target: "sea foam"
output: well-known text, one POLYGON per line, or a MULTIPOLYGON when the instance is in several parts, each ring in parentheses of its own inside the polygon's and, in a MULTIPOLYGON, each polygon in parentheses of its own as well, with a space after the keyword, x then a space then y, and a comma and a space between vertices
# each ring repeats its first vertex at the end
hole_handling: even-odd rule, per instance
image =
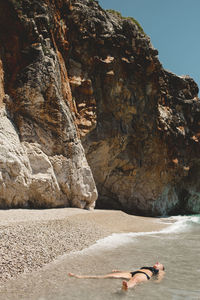
POLYGON ((145 236, 150 235, 155 237, 161 234, 165 234, 176 233, 186 232, 190 227, 193 224, 199 224, 200 226, 200 215, 194 215, 190 216, 175 216, 166 218, 165 220, 161 221, 161 223, 169 224, 167 227, 159 231, 144 232, 140 232, 118 233, 113 233, 113 234, 109 236, 99 240, 94 244, 89 247, 78 252, 83 254, 87 252, 88 251, 99 250, 103 249, 103 250, 116 248, 122 245, 127 244, 131 242, 137 242, 137 238, 141 236, 145 236))

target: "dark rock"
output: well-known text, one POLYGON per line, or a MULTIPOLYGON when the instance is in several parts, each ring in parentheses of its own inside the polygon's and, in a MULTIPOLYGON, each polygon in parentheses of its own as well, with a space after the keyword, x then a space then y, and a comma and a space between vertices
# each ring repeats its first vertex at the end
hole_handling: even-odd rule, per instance
POLYGON ((0 106, 5 102, 7 112, 2 111, 1 129, 3 133, 1 139, 9 151, 2 150, 0 163, 0 187, 1 195, 0 207, 28 206, 41 207, 64 206, 93 207, 97 196, 93 175, 99 194, 97 207, 122 209, 129 212, 150 215, 160 215, 172 213, 200 212, 199 181, 196 177, 199 171, 200 116, 200 102, 198 96, 198 85, 188 76, 181 77, 163 69, 158 59, 158 52, 151 44, 150 40, 134 21, 105 11, 99 6, 97 1, 85 0, 50 0, 41 1, 19 0, 3 0, 0 4, 0 41, 1 45, 0 58, 0 106), (11 143, 6 146, 5 135, 11 143), (12 138, 16 147, 12 148, 12 138), (13 161, 9 157, 14 152, 13 161))
MULTIPOLYGON (((75 5, 71 14, 67 19, 71 44, 70 58, 79 63, 79 72, 82 82, 87 78, 91 80, 94 93, 88 97, 83 96, 78 86, 71 91, 78 105, 79 117, 79 127, 87 158, 92 170, 99 193, 97 206, 103 208, 116 208, 131 212, 152 215, 158 215, 181 212, 182 200, 181 194, 183 189, 185 178, 191 177, 187 172, 196 165, 199 159, 198 149, 199 145, 199 109, 198 88, 195 82, 189 77, 180 77, 163 69, 157 57, 158 51, 153 48, 148 37, 144 36, 130 20, 123 20, 106 12, 100 28, 93 26, 96 36, 86 41, 79 39, 80 29, 87 33, 91 31, 86 19, 75 25, 74 21, 87 10, 87 14, 90 18, 89 24, 98 24, 102 17, 103 13, 99 7, 98 13, 92 5, 88 8, 84 2, 80 5, 75 5), (96 104, 93 108, 96 122, 95 129, 91 122, 91 127, 83 130, 82 124, 86 118, 85 114, 90 108, 91 97, 96 104), (100 34, 102 47, 97 46, 96 40, 100 34), (84 109, 79 110, 80 105, 80 99, 83 99, 84 109), (83 50, 76 53, 77 47, 83 50)), ((197 195, 194 206, 199 213, 197 195)), ((75 81, 73 74, 69 80, 75 81)), ((185 212, 189 211, 184 204, 185 212)), ((187 201, 192 201, 190 196, 187 201)))

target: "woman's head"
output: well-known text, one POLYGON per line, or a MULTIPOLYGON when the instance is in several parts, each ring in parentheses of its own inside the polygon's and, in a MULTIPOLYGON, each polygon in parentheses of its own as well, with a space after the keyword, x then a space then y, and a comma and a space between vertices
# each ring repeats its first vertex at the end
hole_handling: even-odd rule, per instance
POLYGON ((162 264, 158 262, 156 262, 153 267, 156 269, 161 270, 163 270, 164 272, 165 269, 163 265, 164 264, 162 264))

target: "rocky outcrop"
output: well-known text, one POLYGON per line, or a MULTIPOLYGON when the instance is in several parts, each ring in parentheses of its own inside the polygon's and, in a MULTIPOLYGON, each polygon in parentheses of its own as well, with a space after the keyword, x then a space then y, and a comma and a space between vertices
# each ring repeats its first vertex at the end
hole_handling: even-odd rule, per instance
POLYGON ((50 28, 56 21, 56 6, 55 12, 45 3, 37 1, 2 1, 0 6, 2 14, 1 19, 1 30, 0 34, 2 59, 5 75, 5 87, 6 95, 3 99, 6 105, 7 115, 2 109, 1 118, 1 141, 0 162, 1 170, 0 203, 1 207, 15 207, 20 206, 27 207, 47 207, 70 206, 85 208, 93 207, 97 196, 96 188, 90 168, 85 157, 84 151, 77 133, 73 115, 73 110, 71 93, 64 61, 55 41, 56 37, 50 28))
POLYGON ((57 155, 47 156, 42 150, 42 144, 26 142, 20 142, 19 136, 15 127, 7 116, 3 109, 0 115, 0 138, 1 142, 0 149, 0 165, 1 169, 0 178, 0 191, 1 207, 5 208, 10 207, 52 207, 73 206, 83 208, 88 208, 94 205, 96 194, 95 185, 82 148, 80 144, 73 146, 73 150, 77 152, 71 154, 71 158, 63 155, 57 155))
POLYGON ((200 138, 200 102, 198 98, 198 88, 195 82, 188 76, 183 77, 177 76, 163 69, 158 59, 158 51, 151 45, 150 40, 131 18, 122 18, 120 15, 102 10, 96 1, 88 0, 19 0, 4 1, 0 3, 1 16, 0 21, 0 103, 5 102, 5 109, 1 104, 0 171, 0 207, 28 206, 42 207, 75 206, 85 208, 94 207, 98 192, 97 207, 120 209, 134 213, 153 215, 200 211, 200 183, 198 177, 200 162, 199 148, 200 138))
POLYGON ((70 81, 73 96, 76 102, 78 113, 78 125, 87 158, 92 170, 99 193, 97 204, 100 207, 123 209, 130 212, 155 215, 185 212, 199 212, 199 197, 197 183, 198 179, 190 176, 193 168, 198 168, 200 131, 199 123, 200 105, 198 97, 198 87, 190 77, 179 77, 163 69, 157 57, 158 52, 152 46, 148 37, 143 34, 132 20, 102 10, 97 4, 90 1, 72 1, 73 8, 67 18, 70 53, 68 61, 70 81), (189 179, 190 185, 185 184, 189 179))

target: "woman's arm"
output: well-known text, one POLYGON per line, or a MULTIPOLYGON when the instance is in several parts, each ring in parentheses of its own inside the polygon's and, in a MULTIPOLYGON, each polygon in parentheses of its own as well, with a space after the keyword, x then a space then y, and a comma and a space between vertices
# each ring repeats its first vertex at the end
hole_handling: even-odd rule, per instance
POLYGON ((161 270, 160 270, 157 276, 155 277, 157 277, 155 282, 157 283, 161 282, 161 281, 163 278, 165 274, 165 272, 161 270))
POLYGON ((129 271, 125 270, 127 271, 114 269, 113 271, 112 269, 112 273, 120 273, 118 272, 123 273, 121 272, 126 273, 130 273, 132 271, 127 270, 129 271))

